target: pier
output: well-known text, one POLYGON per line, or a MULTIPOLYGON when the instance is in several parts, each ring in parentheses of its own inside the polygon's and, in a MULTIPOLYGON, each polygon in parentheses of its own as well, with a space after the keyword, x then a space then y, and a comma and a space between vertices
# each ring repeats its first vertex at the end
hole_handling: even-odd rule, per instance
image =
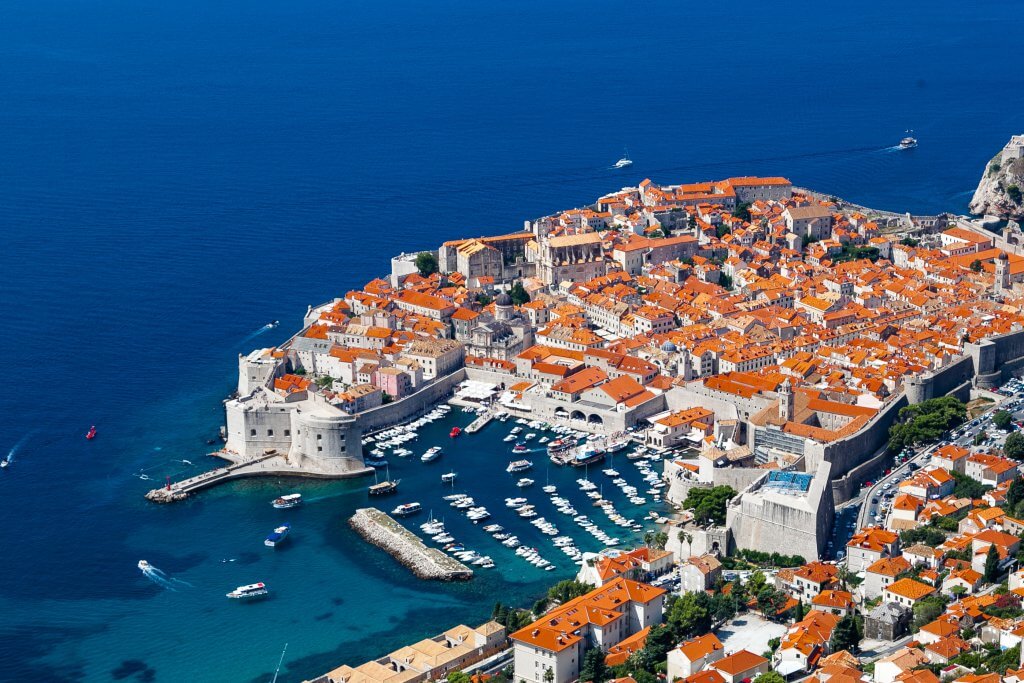
POLYGON ((494 419, 494 414, 487 412, 474 420, 471 424, 467 426, 465 431, 468 433, 474 433, 479 431, 494 419))
POLYGON ((227 451, 218 451, 210 455, 229 461, 229 465, 221 467, 151 490, 145 494, 145 499, 158 503, 170 503, 184 500, 198 491, 227 481, 258 476, 284 476, 318 478, 349 478, 373 473, 373 468, 366 467, 341 474, 317 471, 291 463, 287 455, 274 449, 270 449, 259 456, 247 458, 227 451))
POLYGON ((407 529, 387 514, 376 508, 361 508, 349 519, 349 525, 366 541, 386 551, 402 564, 411 570, 418 578, 430 580, 451 581, 469 580, 473 575, 473 570, 437 549, 427 547, 418 536, 407 529))

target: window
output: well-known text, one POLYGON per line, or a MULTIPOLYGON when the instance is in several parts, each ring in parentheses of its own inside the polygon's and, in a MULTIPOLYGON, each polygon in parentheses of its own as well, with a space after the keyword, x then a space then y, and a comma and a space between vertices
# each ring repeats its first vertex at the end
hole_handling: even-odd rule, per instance
POLYGON ((272 429, 268 429, 267 432, 267 436, 269 437, 273 437, 274 435, 274 433, 272 429))
POLYGON ((285 431, 284 429, 284 436, 290 436, 290 429, 286 429, 285 431))
POLYGON ((322 452, 323 451, 323 447, 322 446, 318 446, 317 449, 318 452, 322 452))
POLYGON ((317 434, 316 439, 317 441, 321 441, 322 439, 322 434, 317 434))
POLYGON ((255 437, 257 433, 255 428, 250 430, 250 435, 251 437, 255 437))

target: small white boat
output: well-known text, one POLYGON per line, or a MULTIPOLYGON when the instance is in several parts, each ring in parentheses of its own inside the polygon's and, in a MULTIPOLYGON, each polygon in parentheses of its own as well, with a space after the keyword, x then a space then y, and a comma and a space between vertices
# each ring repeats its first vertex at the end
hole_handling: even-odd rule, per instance
POLYGON ((412 502, 399 505, 391 513, 398 516, 407 516, 415 513, 421 510, 423 506, 418 502, 412 502))
POLYGON ((626 151, 623 157, 618 160, 614 165, 613 168, 618 169, 624 168, 629 166, 633 163, 628 155, 628 151, 626 151))
POLYGON ((298 493, 291 494, 288 494, 275 499, 272 503, 273 507, 277 509, 288 509, 296 507, 300 505, 302 501, 302 496, 298 493))
POLYGON ((434 446, 427 450, 421 457, 421 462, 428 463, 433 461, 440 457, 442 453, 442 449, 438 446, 434 446))
POLYGON ((454 483, 457 477, 457 473, 453 471, 441 475, 441 481, 444 483, 454 483))
POLYGON ((527 478, 522 478, 517 481, 517 487, 521 488, 525 488, 531 486, 535 483, 534 480, 527 478))
POLYGON ((241 586, 226 594, 226 597, 233 599, 245 599, 263 596, 269 593, 264 583, 260 582, 258 583, 241 586))
POLYGON ((140 570, 145 571, 149 570, 150 568, 150 564, 145 560, 140 560, 137 565, 140 570))

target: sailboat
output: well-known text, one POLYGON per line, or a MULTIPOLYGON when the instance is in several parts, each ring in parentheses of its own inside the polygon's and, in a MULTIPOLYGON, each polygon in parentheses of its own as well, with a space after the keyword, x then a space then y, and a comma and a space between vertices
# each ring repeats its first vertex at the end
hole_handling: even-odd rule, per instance
POLYGON ((377 483, 377 471, 374 472, 375 478, 375 484, 370 486, 368 490, 369 495, 382 495, 396 492, 399 484, 400 480, 391 481, 389 478, 389 467, 387 473, 388 478, 381 482, 377 483))
POLYGON ((617 169, 624 168, 629 166, 633 163, 628 154, 628 149, 624 149, 624 156, 621 158, 614 164, 613 168, 617 169))

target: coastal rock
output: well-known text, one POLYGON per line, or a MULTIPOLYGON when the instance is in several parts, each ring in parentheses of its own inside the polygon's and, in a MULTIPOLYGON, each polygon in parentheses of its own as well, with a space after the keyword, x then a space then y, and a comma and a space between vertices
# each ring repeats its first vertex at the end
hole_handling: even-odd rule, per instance
POLYGON ((375 508, 363 508, 357 510, 349 521, 350 526, 366 541, 384 550, 422 579, 448 581, 468 580, 474 575, 472 570, 439 550, 425 546, 419 538, 388 515, 375 508))
POLYGON ((1002 219, 1024 220, 1024 161, 1024 135, 1015 135, 1009 142, 987 165, 969 206, 969 210, 974 214, 995 216, 1002 219))

